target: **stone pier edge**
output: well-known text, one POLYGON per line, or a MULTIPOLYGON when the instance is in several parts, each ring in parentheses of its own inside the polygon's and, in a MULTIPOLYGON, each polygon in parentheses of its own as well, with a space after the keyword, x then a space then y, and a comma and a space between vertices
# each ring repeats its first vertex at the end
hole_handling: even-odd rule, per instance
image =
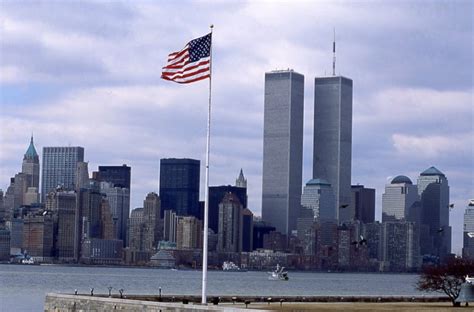
POLYGON ((45 301, 44 311, 52 311, 56 312, 69 311, 140 311, 217 311, 240 312, 245 310, 260 311, 252 308, 252 304, 259 304, 271 302, 273 304, 278 304, 288 302, 314 303, 319 302, 370 302, 374 303, 381 302, 446 302, 450 301, 448 297, 409 296, 271 296, 208 296, 208 305, 200 305, 201 297, 194 295, 168 295, 164 296, 152 295, 124 295, 124 299, 116 295, 109 297, 107 295, 99 294, 92 296, 85 294, 74 295, 70 294, 47 293, 45 301), (240 307, 233 307, 229 304, 235 301, 241 304, 247 301, 250 303, 247 309, 240 307), (213 305, 214 300, 227 305, 213 305))

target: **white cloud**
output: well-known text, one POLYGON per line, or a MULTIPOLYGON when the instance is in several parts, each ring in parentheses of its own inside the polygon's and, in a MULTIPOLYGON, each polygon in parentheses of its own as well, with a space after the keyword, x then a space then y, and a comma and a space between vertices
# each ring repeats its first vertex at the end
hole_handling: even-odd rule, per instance
POLYGON ((396 150, 399 154, 411 155, 414 157, 429 159, 434 159, 447 156, 453 157, 451 156, 462 154, 467 154, 472 151, 472 148, 474 133, 463 134, 455 137, 449 136, 418 136, 399 134, 393 134, 392 137, 393 143, 396 150))
POLYGON ((458 91, 446 90, 440 90, 420 88, 390 88, 380 90, 360 104, 355 116, 355 122, 367 122, 381 124, 409 125, 418 126, 426 124, 435 125, 443 124, 454 125, 465 122, 459 126, 469 127, 473 112, 472 99, 473 90, 458 91))

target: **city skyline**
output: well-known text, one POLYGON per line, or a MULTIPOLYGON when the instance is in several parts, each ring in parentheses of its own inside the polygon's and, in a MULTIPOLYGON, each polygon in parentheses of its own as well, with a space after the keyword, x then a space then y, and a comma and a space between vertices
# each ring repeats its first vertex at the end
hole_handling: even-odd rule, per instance
POLYGON ((293 68, 305 76, 305 106, 303 184, 312 177, 313 78, 331 74, 332 31, 335 26, 338 49, 336 72, 354 79, 352 184, 360 183, 377 190, 376 218, 381 218, 381 197, 388 176, 406 175, 414 181, 422 170, 434 165, 449 177, 451 201, 455 206, 450 217, 453 228, 453 251, 459 254, 462 243, 462 220, 467 200, 473 198, 472 111, 472 4, 460 1, 455 3, 354 4, 304 3, 271 5, 262 3, 201 4, 193 3, 181 12, 178 24, 170 20, 178 8, 169 3, 156 6, 147 3, 110 5, 89 3, 75 4, 33 4, 26 6, 2 3, 0 17, 4 22, 0 31, 2 36, 0 122, 0 187, 5 193, 10 177, 21 170, 21 161, 32 131, 40 158, 44 146, 82 146, 91 171, 102 165, 120 165, 125 163, 133 168, 131 209, 140 206, 146 194, 157 189, 159 159, 170 157, 196 158, 204 162, 207 83, 184 87, 167 84, 158 78, 168 52, 187 40, 206 33, 208 24, 214 23, 214 97, 210 179, 210 185, 230 185, 242 167, 248 180, 249 209, 260 215, 263 132, 263 73, 276 68, 293 68), (203 14, 193 19, 195 9, 203 14), (252 46, 242 48, 242 42, 252 46))

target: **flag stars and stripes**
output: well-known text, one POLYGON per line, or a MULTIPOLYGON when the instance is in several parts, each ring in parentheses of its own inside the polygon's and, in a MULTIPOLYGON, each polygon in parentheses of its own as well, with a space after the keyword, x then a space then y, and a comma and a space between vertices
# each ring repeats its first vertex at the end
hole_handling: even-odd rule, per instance
POLYGON ((212 32, 202 37, 192 40, 180 51, 169 54, 167 65, 163 69, 161 78, 163 79, 181 83, 189 83, 205 79, 210 77, 210 59, 212 36, 212 32))

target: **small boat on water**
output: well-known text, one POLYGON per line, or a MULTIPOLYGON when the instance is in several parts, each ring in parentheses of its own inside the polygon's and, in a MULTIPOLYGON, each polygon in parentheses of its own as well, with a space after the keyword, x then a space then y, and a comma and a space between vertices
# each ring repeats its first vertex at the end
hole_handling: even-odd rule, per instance
POLYGON ((473 284, 474 284, 474 277, 469 277, 469 275, 466 275, 465 279, 466 283, 473 284))
POLYGON ((270 272, 268 272, 269 276, 268 279, 271 280, 283 280, 287 281, 289 280, 288 273, 287 271, 284 271, 284 267, 280 267, 278 263, 274 271, 270 272))
POLYGON ((225 271, 238 272, 243 271, 241 268, 231 261, 224 261, 222 266, 222 270, 225 271))
POLYGON ((22 259, 21 263, 23 264, 27 264, 31 265, 36 263, 35 262, 32 258, 24 258, 26 259, 22 259))

